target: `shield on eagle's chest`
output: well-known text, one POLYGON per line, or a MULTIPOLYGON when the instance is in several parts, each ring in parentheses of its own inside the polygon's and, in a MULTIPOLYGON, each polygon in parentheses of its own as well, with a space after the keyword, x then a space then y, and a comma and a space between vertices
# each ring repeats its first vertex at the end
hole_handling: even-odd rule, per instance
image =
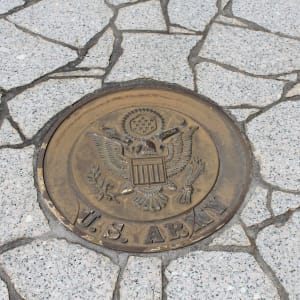
POLYGON ((166 170, 164 161, 162 157, 148 157, 146 158, 135 158, 131 159, 131 174, 132 184, 136 185, 161 184, 166 182, 166 170))

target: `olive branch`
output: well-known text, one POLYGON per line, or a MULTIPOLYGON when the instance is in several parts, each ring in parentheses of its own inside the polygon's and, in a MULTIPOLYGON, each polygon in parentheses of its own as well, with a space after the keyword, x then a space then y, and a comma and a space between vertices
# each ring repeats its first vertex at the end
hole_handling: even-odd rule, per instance
POLYGON ((184 186, 183 187, 181 191, 180 190, 177 199, 180 204, 187 204, 191 203, 192 199, 193 188, 193 184, 197 178, 205 172, 205 163, 203 160, 196 157, 193 157, 190 161, 188 165, 186 167, 185 173, 186 173, 184 186))
POLYGON ((92 189, 92 191, 95 195, 97 200, 100 201, 103 199, 106 199, 110 201, 114 200, 118 202, 119 202, 116 198, 116 196, 112 193, 108 191, 112 190, 115 186, 108 180, 104 178, 103 178, 101 170, 99 166, 93 166, 90 170, 87 176, 87 180, 90 185, 91 185, 92 189))

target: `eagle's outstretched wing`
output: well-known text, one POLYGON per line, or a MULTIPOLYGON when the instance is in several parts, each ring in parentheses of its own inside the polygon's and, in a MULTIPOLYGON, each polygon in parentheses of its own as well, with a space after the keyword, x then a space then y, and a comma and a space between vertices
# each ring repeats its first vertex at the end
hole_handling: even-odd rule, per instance
POLYGON ((92 133, 91 136, 97 147, 100 158, 101 159, 101 163, 106 165, 108 169, 116 175, 120 176, 126 179, 130 178, 129 177, 129 170, 128 163, 123 153, 123 146, 119 142, 96 133, 92 133))
POLYGON ((167 146, 168 152, 166 159, 166 170, 169 177, 177 174, 182 171, 190 160, 192 155, 192 139, 194 132, 199 128, 196 126, 191 126, 180 132, 174 137, 170 141, 167 146))

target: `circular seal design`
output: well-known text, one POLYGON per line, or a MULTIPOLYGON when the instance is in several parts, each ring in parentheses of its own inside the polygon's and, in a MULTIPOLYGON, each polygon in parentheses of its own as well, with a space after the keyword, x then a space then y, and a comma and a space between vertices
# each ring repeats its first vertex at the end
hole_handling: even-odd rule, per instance
POLYGON ((90 99, 83 100, 65 112, 51 129, 45 138, 39 153, 37 174, 40 191, 46 204, 56 217, 75 233, 88 241, 114 249, 135 252, 152 252, 173 249, 191 244, 204 238, 222 226, 231 218, 243 200, 249 182, 251 158, 248 145, 243 136, 229 118, 215 105, 183 90, 174 91, 166 88, 140 88, 101 93, 90 99))

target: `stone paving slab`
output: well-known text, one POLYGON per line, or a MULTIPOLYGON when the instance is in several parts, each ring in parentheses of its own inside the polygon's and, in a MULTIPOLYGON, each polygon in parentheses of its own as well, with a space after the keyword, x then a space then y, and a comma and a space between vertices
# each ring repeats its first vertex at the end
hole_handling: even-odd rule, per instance
POLYGON ((32 163, 34 149, 33 145, 22 149, 10 149, 8 148, 0 150, 0 176, 1 204, 0 217, 3 222, 3 226, 0 227, 0 245, 22 238, 38 236, 48 231, 49 230, 47 221, 39 207, 37 200, 37 193, 35 189, 34 183, 32 163))
POLYGON ((130 256, 129 258, 121 280, 120 287, 120 299, 126 300, 129 299, 159 300, 161 299, 162 291, 162 272, 161 274, 162 263, 159 258, 151 257, 147 258, 137 257, 130 256))
POLYGON ((22 143, 22 140, 19 135, 17 130, 14 128, 12 126, 8 120, 6 119, 4 119, 1 127, 0 136, 0 145, 5 145, 22 143))
POLYGON ((198 93, 206 96, 213 100, 220 105, 225 106, 236 106, 245 104, 262 107, 272 103, 280 99, 283 91, 284 83, 277 80, 267 79, 248 76, 238 72, 234 72, 212 63, 203 62, 196 66, 197 84, 198 93))
POLYGON ((4 20, 0 20, 0 59, 1 63, 0 76, 0 85, 2 88, 9 89, 27 84, 47 73, 56 69, 68 63, 76 58, 76 52, 60 45, 49 42, 37 36, 34 36, 19 29, 14 25, 4 20))
POLYGON ((257 75, 270 75, 286 73, 300 69, 300 55, 299 53, 300 41, 283 37, 263 31, 252 30, 231 26, 226 26, 219 24, 213 24, 210 30, 203 46, 199 53, 199 56, 219 62, 234 67, 238 70, 257 75))
POLYGON ((56 114, 81 98, 97 89, 101 88, 103 80, 94 78, 75 78, 71 79, 65 78, 67 79, 50 79, 24 91, 18 95, 8 103, 10 114, 21 127, 25 135, 29 138, 33 136, 44 124, 56 114), (26 116, 31 115, 30 119, 26 116))
POLYGON ((8 300, 9 298, 9 296, 6 284, 1 279, 0 281, 0 299, 4 300, 8 300))
POLYGON ((299 300, 300 265, 300 13, 298 0, 220 0, 216 1, 200 0, 87 0, 66 1, 52 0, 0 0, 0 170, 0 299, 29 300, 54 299, 88 299, 123 300, 158 299, 166 300, 239 299, 270 299, 299 300), (40 203, 34 171, 37 151, 50 124, 57 119, 61 112, 82 98, 103 88, 128 86, 132 84, 165 83, 170 86, 186 88, 218 104, 239 127, 248 139, 253 156, 252 182, 243 204, 231 221, 221 229, 206 239, 191 246, 173 251, 144 255, 114 251, 87 243, 64 229, 40 203))
POLYGON ((71 244, 65 241, 52 239, 45 241, 35 241, 27 245, 18 247, 0 256, 0 261, 15 285, 17 292, 26 299, 36 299, 38 300, 47 299, 109 299, 113 296, 114 287, 118 274, 118 266, 114 265, 109 259, 101 255, 77 245, 71 244))
POLYGON ((232 2, 232 10, 234 15, 240 18, 246 19, 259 25, 273 32, 277 32, 296 37, 300 37, 300 21, 298 12, 299 4, 298 0, 291 0, 287 1, 281 0, 274 1, 268 0, 264 1, 256 0, 251 1, 241 0, 237 0, 232 2))
POLYGON ((221 234, 212 241, 211 246, 217 245, 232 246, 250 246, 250 242, 243 228, 240 224, 237 223, 232 226, 228 228, 221 234))
POLYGON ((149 30, 166 31, 167 27, 166 28, 165 20, 162 13, 162 9, 159 1, 153 0, 154 1, 149 1, 138 3, 138 4, 126 7, 120 9, 115 23, 118 29, 123 30, 149 30))
POLYGON ((205 252, 201 251, 195 251, 170 263, 166 270, 166 276, 168 280, 168 284, 166 290, 168 299, 234 299, 279 299, 276 289, 268 278, 263 272, 253 257, 248 254, 244 253, 205 252))
POLYGON ((153 79, 163 81, 180 84, 185 87, 193 88, 194 84, 192 71, 189 65, 187 58, 190 51, 196 44, 197 42, 201 40, 201 36, 179 35, 169 35, 154 33, 123 33, 123 40, 121 45, 123 52, 121 56, 106 79, 106 82, 118 82, 131 80, 141 78, 153 79))
POLYGON ((248 136, 253 145, 254 152, 260 164, 262 176, 266 181, 283 189, 299 191, 300 189, 299 179, 300 173, 299 147, 300 141, 300 120, 298 115, 300 108, 300 102, 290 102, 286 101, 274 106, 269 110, 250 121, 247 125, 247 130, 248 136))
POLYGON ((105 5, 103 1, 92 0, 84 1, 73 1, 67 0, 62 2, 58 0, 50 0, 48 1, 41 1, 8 17, 8 19, 21 26, 43 36, 77 47, 83 47, 94 35, 102 30, 108 23, 112 15, 111 9, 105 5))
POLYGON ((300 214, 299 211, 294 213, 292 217, 286 223, 279 227, 272 225, 266 228, 259 233, 257 240, 257 246, 262 256, 274 271, 278 278, 286 289, 290 296, 290 299, 297 300, 300 296, 300 288, 299 286, 300 274, 298 270, 300 263, 300 245, 299 241, 300 237, 300 214))
POLYGON ((24 2, 23 0, 2 0, 0 4, 0 14, 3 14, 16 7, 21 6, 25 3, 24 2))

